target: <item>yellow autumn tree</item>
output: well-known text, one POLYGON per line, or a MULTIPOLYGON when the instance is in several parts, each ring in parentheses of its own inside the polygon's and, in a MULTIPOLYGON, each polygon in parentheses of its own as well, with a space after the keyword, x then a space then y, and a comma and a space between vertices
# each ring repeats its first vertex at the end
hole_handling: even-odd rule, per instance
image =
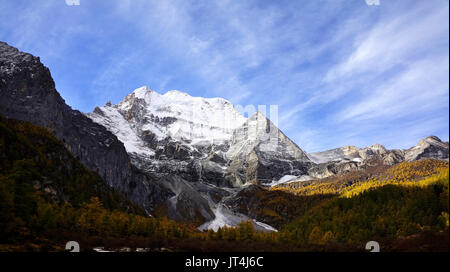
POLYGON ((317 226, 315 226, 312 230, 309 236, 309 240, 308 240, 310 244, 320 244, 322 240, 322 234, 320 228, 317 226))
POLYGON ((326 244, 334 241, 335 239, 334 235, 332 231, 327 231, 323 236, 321 240, 321 244, 326 244))

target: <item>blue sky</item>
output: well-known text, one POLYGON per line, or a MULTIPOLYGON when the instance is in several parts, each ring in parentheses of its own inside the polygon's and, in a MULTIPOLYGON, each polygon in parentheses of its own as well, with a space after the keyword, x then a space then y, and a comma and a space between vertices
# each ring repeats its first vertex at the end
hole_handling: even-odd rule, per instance
POLYGON ((67 6, 64 0, 0 0, 0 40, 40 57, 43 63, 50 68, 58 90, 69 105, 84 112, 91 112, 96 105, 104 105, 107 100, 117 103, 135 88, 146 85, 161 93, 174 89, 181 90, 194 96, 223 97, 236 104, 247 105, 279 105, 279 127, 305 151, 314 152, 346 145, 368 146, 378 142, 389 148, 408 148, 416 144, 420 138, 435 135, 448 142, 449 135, 449 0, 397 1, 380 0, 379 6, 369 6, 362 0, 248 1, 226 0, 205 1, 175 0, 80 0, 80 6, 67 6))

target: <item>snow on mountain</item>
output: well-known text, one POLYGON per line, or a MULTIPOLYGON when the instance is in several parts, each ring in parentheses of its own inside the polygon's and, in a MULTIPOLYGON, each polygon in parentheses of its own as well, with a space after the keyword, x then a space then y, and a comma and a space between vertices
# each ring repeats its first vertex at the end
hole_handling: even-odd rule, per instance
POLYGON ((278 180, 271 181, 273 182, 267 185, 270 187, 271 187, 279 185, 286 183, 295 182, 299 182, 304 181, 313 180, 314 178, 308 175, 297 176, 291 175, 286 175, 284 176, 278 180))
POLYGON ((89 113, 88 116, 95 122, 101 124, 111 132, 117 136, 119 140, 123 143, 128 153, 138 153, 144 155, 154 155, 154 150, 146 146, 144 142, 140 139, 135 131, 127 121, 116 108, 107 106, 100 108, 96 108, 93 113, 89 113))
POLYGON ((199 230, 206 230, 211 229, 216 231, 220 228, 227 227, 237 227, 239 223, 250 220, 254 223, 254 228, 259 231, 272 231, 277 232, 277 229, 267 224, 257 221, 246 216, 242 214, 234 212, 227 208, 226 206, 220 205, 214 210, 215 218, 214 220, 205 223, 198 227, 199 230))
POLYGON ((231 159, 239 155, 247 155, 257 146, 260 151, 287 158, 304 159, 309 160, 304 152, 293 142, 288 138, 269 120, 260 112, 258 111, 252 116, 240 127, 234 131, 230 148, 225 155, 230 159, 231 159))
POLYGON ((312 163, 304 151, 302 150, 286 136, 269 120, 261 112, 257 112, 240 127, 235 130, 228 150, 226 156, 230 163, 227 169, 227 178, 234 184, 238 186, 247 183, 262 184, 266 185, 272 183, 273 180, 277 180, 286 175, 292 175, 299 176, 307 174, 308 167, 312 163))
POLYGON ((225 141, 231 138, 233 129, 245 122, 245 118, 235 109, 231 103, 224 99, 220 98, 209 98, 193 97, 187 94, 176 90, 170 91, 162 95, 154 91, 147 87, 142 87, 137 89, 118 104, 113 106, 127 121, 136 124, 135 129, 142 130, 139 134, 146 133, 151 133, 155 135, 157 140, 163 140, 167 137, 193 145, 198 145, 215 143, 225 141))
POLYGON ((228 196, 223 198, 219 203, 215 204, 213 210, 215 217, 214 219, 205 223, 198 227, 199 230, 206 230, 211 229, 216 231, 220 228, 225 227, 237 227, 239 223, 251 220, 254 224, 255 229, 259 231, 272 231, 277 232, 277 229, 265 223, 254 220, 243 214, 233 211, 224 203, 228 200, 233 199, 236 195, 237 191, 235 189, 232 194, 228 196))
POLYGON ((270 159, 272 156, 286 161, 291 159, 309 161, 305 153, 260 112, 256 112, 253 116, 247 119, 236 110, 231 103, 222 98, 209 98, 193 97, 187 94, 176 90, 170 91, 162 95, 145 86, 135 90, 116 105, 107 104, 102 107, 98 107, 91 113, 86 114, 94 121, 104 126, 118 137, 125 145, 128 152, 143 155, 153 156, 160 145, 172 140, 188 149, 225 145, 230 147, 219 148, 214 152, 221 158, 228 160, 249 155, 253 150, 257 150, 262 155, 259 160, 270 159))

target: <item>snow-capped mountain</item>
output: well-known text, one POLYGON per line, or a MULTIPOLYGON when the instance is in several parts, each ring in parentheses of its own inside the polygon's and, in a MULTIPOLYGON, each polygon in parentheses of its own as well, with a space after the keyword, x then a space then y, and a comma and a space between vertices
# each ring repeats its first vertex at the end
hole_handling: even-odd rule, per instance
POLYGON ((194 97, 179 91, 170 91, 162 95, 145 86, 135 90, 116 105, 107 104, 102 107, 98 107, 91 113, 87 114, 92 120, 104 126, 118 137, 123 143, 136 164, 149 172, 162 173, 168 164, 172 171, 196 172, 197 176, 185 177, 191 181, 204 180, 213 184, 239 187, 249 182, 256 183, 256 176, 249 173, 248 169, 259 172, 258 182, 271 182, 273 178, 277 179, 286 174, 291 174, 306 170, 301 167, 301 163, 310 163, 309 157, 260 112, 247 119, 236 110, 231 103, 222 98, 208 98, 194 97), (223 182, 211 176, 211 173, 223 177, 223 182), (275 159, 282 167, 276 166, 275 159))
POLYGON ((135 90, 118 104, 112 106, 109 102, 103 107, 97 107, 94 112, 87 115, 96 122, 101 124, 117 135, 119 139, 123 141, 129 153, 155 155, 155 146, 149 145, 148 142, 165 142, 173 140, 185 145, 196 146, 208 146, 212 144, 221 144, 230 139, 234 129, 245 122, 245 118, 235 109, 231 103, 221 98, 209 98, 193 97, 185 93, 176 90, 170 91, 162 95, 145 86, 135 90))
MULTIPOLYGON (((107 104, 86 115, 94 121, 104 126, 122 141, 135 166, 158 180, 160 184, 173 192, 174 196, 167 200, 166 207, 174 219, 186 219, 195 217, 202 221, 213 219, 227 209, 220 202, 222 198, 233 196, 239 188, 248 184, 268 184, 286 175, 298 175, 305 174, 311 162, 305 153, 260 112, 256 112, 252 117, 246 118, 239 113, 230 102, 222 98, 208 98, 194 97, 179 91, 170 91, 162 95, 146 87, 142 87, 135 90, 116 105, 107 104)), ((213 227, 216 223, 206 224, 213 227)), ((234 218, 245 218, 240 215, 234 218)))

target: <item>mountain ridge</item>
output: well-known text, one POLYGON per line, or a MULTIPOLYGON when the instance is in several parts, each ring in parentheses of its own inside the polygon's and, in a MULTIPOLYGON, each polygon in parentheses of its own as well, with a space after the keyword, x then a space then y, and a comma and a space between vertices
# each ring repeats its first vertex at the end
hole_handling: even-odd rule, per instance
POLYGON ((308 156, 316 163, 326 163, 332 161, 341 161, 346 159, 349 160, 362 161, 375 154, 388 156, 394 154, 401 157, 394 160, 386 160, 385 162, 389 164, 396 163, 403 160, 412 161, 422 158, 427 158, 431 157, 446 160, 448 160, 448 142, 443 142, 438 136, 429 136, 419 140, 418 145, 405 149, 387 149, 382 145, 378 143, 368 147, 361 148, 354 146, 345 146, 324 151, 318 152, 308 153, 308 156), (435 147, 435 154, 426 154, 426 149, 432 146, 435 147))

